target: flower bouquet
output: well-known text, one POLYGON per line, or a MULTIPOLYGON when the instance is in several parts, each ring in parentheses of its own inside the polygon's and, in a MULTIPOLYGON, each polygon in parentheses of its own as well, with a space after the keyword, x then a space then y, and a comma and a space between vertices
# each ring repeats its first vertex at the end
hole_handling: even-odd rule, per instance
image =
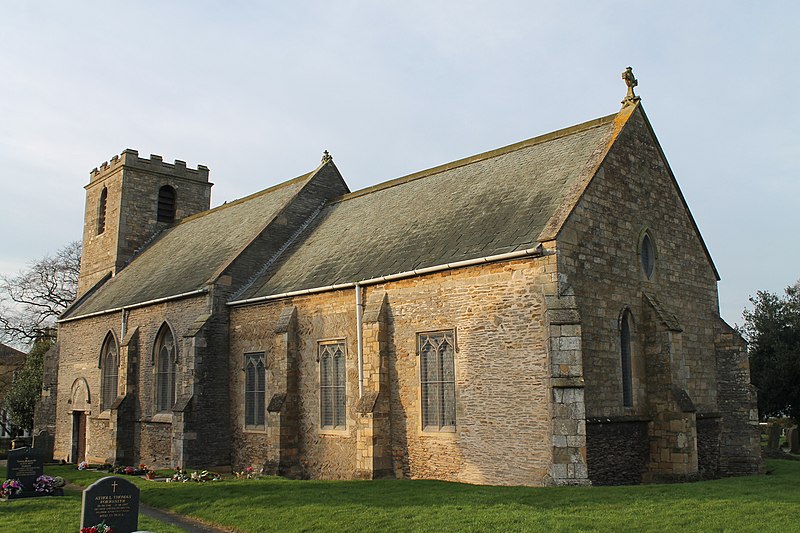
POLYGON ((0 488, 0 499, 6 500, 21 493, 23 489, 22 484, 18 480, 14 479, 7 479, 0 488))
POLYGON ((192 481, 197 482, 218 481, 221 479, 221 475, 217 473, 207 471, 207 470, 198 471, 192 472, 190 477, 192 481))
POLYGON ((104 523, 106 522, 102 522, 94 526, 87 527, 81 528, 80 533, 113 533, 113 529, 108 525, 104 523))
POLYGON ((55 478, 45 474, 43 474, 36 479, 33 485, 35 492, 41 495, 50 495, 54 493, 56 486, 56 482, 55 478))

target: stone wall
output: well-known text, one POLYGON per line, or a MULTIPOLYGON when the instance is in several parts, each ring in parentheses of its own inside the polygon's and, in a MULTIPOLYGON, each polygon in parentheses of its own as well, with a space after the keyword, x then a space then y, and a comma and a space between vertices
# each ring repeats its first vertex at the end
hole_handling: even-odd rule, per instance
POLYGON ((648 442, 648 421, 629 419, 621 422, 608 419, 590 419, 587 423, 587 453, 588 475, 593 485, 624 485, 641 483, 643 475, 647 470, 650 452, 648 442))
POLYGON ((720 472, 719 468, 720 462, 721 418, 717 416, 709 416, 705 417, 698 417, 697 422, 698 466, 700 479, 714 479, 719 477, 720 472))
POLYGON ((681 371, 678 377, 685 381, 687 391, 699 411, 717 411, 717 377, 714 353, 714 328, 719 316, 715 273, 665 162, 641 112, 637 109, 629 119, 596 175, 588 186, 559 236, 559 272, 575 290, 583 326, 584 359, 588 416, 601 417, 646 414, 646 390, 643 375, 641 324, 643 318, 646 294, 653 295, 668 314, 676 316, 682 333, 681 371), (622 404, 619 321, 624 308, 629 308, 633 316, 634 408, 627 411, 622 404), (648 280, 642 270, 639 247, 645 229, 650 232, 657 254, 653 276, 648 280))
MULTIPOLYGON (((545 320, 544 292, 555 284, 555 257, 482 265, 362 288, 368 323, 365 350, 375 354, 365 367, 371 373, 387 372, 387 390, 377 389, 388 398, 391 466, 396 477, 439 479, 476 483, 540 485, 547 482, 553 454, 548 351, 550 332, 545 320), (455 329, 456 339, 456 432, 422 431, 417 333, 455 329), (383 304, 384 319, 373 310, 383 304), (381 333, 380 320, 384 320, 385 334, 381 333)), ((354 289, 301 296, 231 309, 231 396, 234 409, 234 468, 261 464, 268 455, 269 432, 243 429, 243 374, 240 367, 244 352, 272 351, 274 331, 281 309, 290 306, 296 307, 299 452, 306 475, 317 478, 351 478, 365 475, 358 465, 368 464, 356 456, 360 438, 380 439, 380 424, 369 424, 370 432, 363 432, 365 412, 357 411, 358 379, 354 289), (345 430, 321 430, 319 420, 318 341, 343 338, 347 351, 347 425, 345 430)))
MULTIPOLYGON (((161 325, 166 322, 172 327, 178 347, 178 361, 176 391, 178 398, 191 398, 195 393, 195 375, 213 375, 215 362, 198 356, 197 338, 189 336, 196 331, 198 319, 202 323, 208 320, 209 298, 198 296, 126 311, 124 338, 122 330, 123 314, 118 312, 61 323, 59 328, 60 356, 58 376, 55 459, 72 459, 72 409, 71 398, 73 385, 84 380, 88 388, 87 460, 91 462, 115 461, 119 442, 116 437, 119 424, 131 424, 123 429, 133 434, 133 456, 124 459, 131 463, 142 461, 151 466, 165 467, 174 466, 173 438, 176 431, 174 413, 155 413, 155 372, 153 352, 155 340, 161 325), (99 358, 103 341, 109 332, 113 333, 120 351, 118 393, 126 403, 113 407, 130 413, 128 419, 118 419, 112 409, 100 411, 101 377, 99 358)), ((225 435, 224 416, 206 417, 208 413, 200 409, 195 420, 189 419, 180 431, 187 441, 202 439, 203 445, 196 448, 209 454, 197 460, 207 465, 227 464, 228 440, 225 435)), ((207 392, 202 402, 216 405, 222 414, 227 403, 227 390, 224 398, 207 392)), ((205 347, 214 351, 213 344, 205 347)))
MULTIPOLYGON (((641 108, 627 110, 631 114, 558 236, 559 277, 574 290, 581 317, 587 418, 655 417, 649 437, 654 448, 649 468, 661 475, 696 476, 697 464, 695 413, 718 412, 718 367, 715 355, 715 327, 719 319, 716 273, 641 108), (631 334, 633 407, 623 406, 620 321, 625 310, 631 311, 631 334), (651 237, 656 254, 653 275, 648 278, 641 264, 640 247, 645 234, 651 237), (660 449, 663 443, 680 445, 681 452, 660 449)), ((595 458, 594 471, 600 470, 595 460, 603 454, 593 453, 589 442, 589 455, 595 458)))
POLYGON ((721 414, 720 463, 720 475, 750 475, 764 472, 764 465, 761 457, 760 434, 758 423, 757 401, 755 387, 750 384, 749 362, 745 342, 739 334, 720 318, 715 327, 715 341, 717 369, 719 377, 719 410, 721 414))

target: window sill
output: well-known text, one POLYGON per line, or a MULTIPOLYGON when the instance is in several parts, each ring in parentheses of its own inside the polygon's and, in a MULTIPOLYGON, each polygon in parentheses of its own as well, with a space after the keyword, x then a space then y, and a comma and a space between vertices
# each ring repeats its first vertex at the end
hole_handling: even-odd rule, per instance
POLYGON ((243 433, 258 434, 266 434, 268 429, 264 426, 246 426, 242 428, 243 433))
POLYGON ((339 427, 337 428, 321 428, 317 431, 319 435, 328 436, 337 436, 341 437, 346 436, 350 436, 350 433, 346 427, 339 427))
POLYGON ((149 422, 160 423, 173 423, 173 413, 158 413, 153 415, 149 421, 149 422))
POLYGON ((433 429, 423 428, 421 432, 420 431, 420 436, 425 438, 444 439, 453 440, 458 438, 457 428, 451 428, 433 429))

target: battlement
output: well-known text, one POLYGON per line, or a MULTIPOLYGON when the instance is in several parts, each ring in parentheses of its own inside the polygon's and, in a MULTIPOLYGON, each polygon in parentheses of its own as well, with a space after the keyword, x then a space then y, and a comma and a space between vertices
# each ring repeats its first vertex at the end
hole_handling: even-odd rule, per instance
POLYGON ((108 161, 102 163, 99 167, 95 167, 90 173, 90 183, 98 180, 124 167, 152 173, 156 173, 202 182, 208 182, 209 168, 203 165, 198 165, 196 169, 187 168, 185 161, 175 160, 172 164, 164 162, 161 155, 151 154, 149 159, 140 158, 137 150, 126 149, 119 155, 115 155, 108 161))

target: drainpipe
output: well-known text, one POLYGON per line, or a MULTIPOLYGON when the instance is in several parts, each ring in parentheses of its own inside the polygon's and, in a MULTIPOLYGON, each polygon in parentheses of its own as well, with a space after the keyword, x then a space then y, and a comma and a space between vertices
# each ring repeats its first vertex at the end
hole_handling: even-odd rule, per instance
POLYGON ((363 312, 362 305, 362 300, 361 285, 358 283, 355 284, 356 308, 356 313, 357 345, 357 354, 359 395, 359 399, 363 397, 363 333, 362 316, 363 312))
POLYGON ((122 308, 121 313, 121 320, 120 337, 120 341, 119 339, 120 344, 124 342, 125 337, 126 333, 126 324, 127 320, 126 312, 125 308, 122 308))

